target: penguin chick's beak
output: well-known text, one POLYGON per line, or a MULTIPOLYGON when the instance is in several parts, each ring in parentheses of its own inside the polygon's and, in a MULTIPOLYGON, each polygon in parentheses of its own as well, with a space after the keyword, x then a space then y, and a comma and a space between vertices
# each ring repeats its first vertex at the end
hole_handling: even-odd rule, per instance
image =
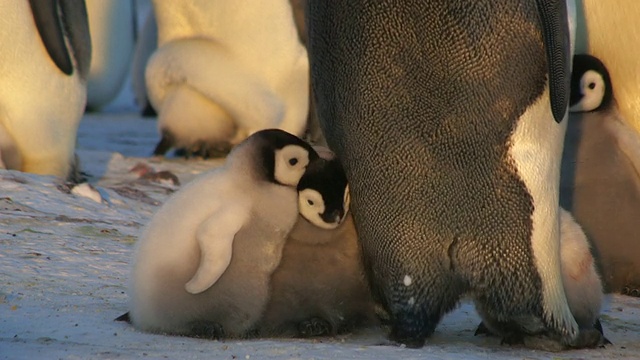
POLYGON ((344 210, 342 209, 338 209, 328 212, 326 211, 320 215, 323 221, 329 224, 335 224, 337 225, 341 223, 344 217, 344 210))

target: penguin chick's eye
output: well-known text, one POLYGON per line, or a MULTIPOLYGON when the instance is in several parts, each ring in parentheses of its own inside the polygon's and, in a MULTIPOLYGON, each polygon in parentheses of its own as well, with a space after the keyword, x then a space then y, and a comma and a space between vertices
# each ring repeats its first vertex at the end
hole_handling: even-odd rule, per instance
POLYGON ((283 147, 283 148, 275 150, 275 162, 274 177, 276 182, 288 186, 296 186, 304 173, 306 168, 309 163, 309 152, 301 146, 292 144, 283 147))
POLYGON ((323 229, 335 229, 340 223, 336 221, 326 222, 322 217, 322 215, 325 211, 325 205, 323 196, 316 190, 309 188, 299 191, 299 211, 302 216, 314 225, 323 229))
POLYGON ((597 85, 593 82, 591 82, 588 84, 588 88, 593 90, 596 86, 597 85))

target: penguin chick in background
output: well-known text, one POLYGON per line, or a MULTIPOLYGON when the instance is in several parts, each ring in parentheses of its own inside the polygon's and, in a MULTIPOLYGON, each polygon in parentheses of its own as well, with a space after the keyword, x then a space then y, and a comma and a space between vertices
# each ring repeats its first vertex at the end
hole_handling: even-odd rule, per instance
MULTIPOLYGON (((600 336, 592 331, 594 330, 603 336, 603 330, 599 318, 603 300, 603 289, 600 277, 596 269, 596 265, 585 233, 569 212, 560 207, 561 237, 560 247, 562 278, 565 291, 570 309, 581 330, 581 337, 600 336)), ((478 308, 484 322, 479 325, 476 334, 500 334, 500 331, 492 319, 487 319, 485 314, 478 308)), ((523 336, 523 339, 510 339, 518 341, 542 341, 539 337, 534 337, 523 336)), ((603 345, 610 343, 606 338, 602 337, 603 345)), ((589 339, 585 343, 592 343, 589 339)), ((534 346, 531 342, 528 346, 534 346)))
MULTIPOLYGON (((571 212, 577 221, 588 234, 599 262, 605 292, 620 292, 634 296, 640 295, 640 247, 637 241, 637 220, 640 216, 640 137, 620 111, 621 101, 613 91, 615 84, 603 62, 591 55, 575 55, 573 63, 571 90, 570 115, 564 144, 561 177, 560 205, 571 212)), ((623 83, 629 79, 620 79, 623 83)))
POLYGON ((304 337, 339 334, 361 326, 376 324, 374 306, 366 280, 353 219, 348 213, 349 195, 346 176, 337 158, 330 152, 317 150, 324 159, 310 166, 298 185, 300 217, 287 239, 279 266, 271 277, 271 296, 259 326, 261 336, 295 336, 304 337))
POLYGON ((573 66, 571 80, 571 87, 569 109, 570 112, 583 112, 596 111, 608 106, 613 97, 611 80, 608 71, 602 62, 597 58, 593 56, 585 54, 578 54, 573 57, 573 66))
MULTIPOLYGON (((318 155, 308 144, 293 135, 277 129, 258 131, 233 149, 222 166, 200 176, 178 191, 161 207, 148 224, 137 245, 130 282, 130 321, 137 328, 144 331, 211 338, 242 337, 251 332, 263 313, 269 297, 269 279, 279 263, 286 238, 298 218, 298 196, 296 187, 306 168, 318 160, 318 155)), ((124 315, 118 319, 126 320, 128 316, 124 315)))

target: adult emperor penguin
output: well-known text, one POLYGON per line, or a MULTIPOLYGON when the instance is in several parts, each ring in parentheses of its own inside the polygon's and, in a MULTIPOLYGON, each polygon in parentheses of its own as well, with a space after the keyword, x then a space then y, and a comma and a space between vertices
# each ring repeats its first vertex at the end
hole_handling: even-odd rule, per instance
POLYGON ((87 9, 91 33, 93 54, 88 78, 87 99, 87 107, 92 110, 98 110, 108 104, 118 95, 129 72, 133 54, 136 34, 136 17, 134 0, 87 0, 87 9))
POLYGON ((309 336, 332 335, 375 323, 375 307, 366 280, 353 219, 348 213, 349 199, 346 177, 338 159, 324 159, 308 169, 298 185, 300 217, 288 237, 280 263, 271 278, 270 298, 259 326, 260 336, 309 336))
POLYGON ((247 0, 228 0, 218 1, 200 0, 185 2, 154 0, 153 5, 158 28, 158 49, 147 62, 146 79, 149 98, 159 117, 158 127, 163 137, 153 153, 161 155, 171 148, 182 148, 191 153, 209 156, 223 153, 253 132, 266 128, 279 128, 299 136, 304 133, 308 109, 309 72, 307 52, 298 37, 289 0, 258 2, 247 0))
POLYGON ((607 68, 595 57, 588 55, 575 55, 572 79, 572 112, 569 119, 562 162, 560 202, 563 207, 570 209, 578 221, 589 235, 600 263, 602 276, 606 291, 640 295, 640 246, 637 240, 637 220, 640 216, 640 137, 630 124, 626 121, 613 100, 617 94, 611 92, 615 87, 608 75, 607 68), (593 89, 588 88, 593 83, 593 89))
POLYGON ((640 135, 640 71, 640 21, 640 3, 634 0, 618 0, 613 7, 610 3, 597 0, 576 0, 577 12, 577 27, 576 54, 590 54, 600 59, 608 69, 611 77, 616 104, 619 110, 621 120, 633 128, 640 135))
POLYGON ((0 25, 0 40, 5 48, 0 54, 0 81, 3 85, 0 91, 0 164, 7 168, 27 172, 52 175, 73 180, 79 180, 74 152, 78 126, 83 112, 86 100, 86 81, 91 55, 91 45, 85 5, 84 1, 63 0, 51 1, 23 1, 1 0, 0 7, 4 18, 0 25))
POLYGON ((312 79, 321 124, 328 143, 344 164, 352 195, 352 210, 374 294, 388 310, 392 324, 390 338, 411 347, 421 347, 444 315, 454 308, 463 294, 469 292, 500 324, 517 323, 528 335, 547 333, 550 339, 568 347, 576 342, 580 330, 569 308, 561 279, 558 194, 561 151, 565 129, 571 54, 566 2, 537 0, 367 1, 332 2, 317 0, 309 2, 307 20, 312 79))
POLYGON ((134 326, 145 331, 208 337, 242 337, 252 330, 264 310, 268 297, 269 278, 279 263, 286 237, 298 218, 296 187, 307 166, 317 160, 318 155, 307 143, 282 130, 272 129, 257 132, 238 145, 228 156, 224 165, 199 177, 177 192, 159 209, 145 229, 137 245, 130 284, 130 319, 134 326))
MULTIPOLYGON (((603 287, 590 246, 584 231, 569 212, 561 208, 560 212, 561 232, 561 244, 560 248, 561 258, 562 278, 569 306, 582 332, 579 342, 585 343, 583 346, 597 346, 610 342, 603 337, 603 330, 599 318, 603 300, 603 287)), ((499 335, 502 328, 494 329, 492 324, 495 319, 487 318, 483 312, 483 306, 478 306, 479 312, 484 321, 478 328, 475 334, 484 333, 499 335)), ((535 347, 549 343, 543 340, 530 337, 521 340, 528 341, 530 346, 535 347)), ((518 335, 516 330, 511 336, 511 341, 518 341, 518 335)), ((562 349, 556 347, 556 351, 562 349)))
POLYGON ((143 116, 157 116, 157 113, 150 103, 147 92, 145 77, 145 71, 148 60, 157 47, 157 42, 158 30, 152 7, 144 14, 143 24, 138 37, 134 53, 131 72, 131 81, 136 104, 141 108, 143 116))

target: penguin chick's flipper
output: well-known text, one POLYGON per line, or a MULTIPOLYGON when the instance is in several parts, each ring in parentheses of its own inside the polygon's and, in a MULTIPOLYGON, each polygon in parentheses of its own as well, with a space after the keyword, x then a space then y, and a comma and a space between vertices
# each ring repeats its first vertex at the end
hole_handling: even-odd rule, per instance
POLYGON ((541 18, 543 33, 543 40, 545 45, 547 62, 549 76, 548 78, 552 113, 556 122, 560 123, 563 119, 566 112, 569 101, 570 81, 570 44, 568 18, 567 8, 565 2, 560 0, 536 0, 536 4, 541 18))
POLYGON ((76 63, 82 78, 86 78, 89 70, 91 54, 91 47, 84 44, 90 44, 88 19, 85 1, 59 0, 44 1, 34 0, 29 0, 33 17, 41 39, 51 59, 62 72, 70 76, 73 72, 74 66, 65 39, 65 32, 69 39, 69 43, 73 50, 76 63))
POLYGON ((331 335, 335 334, 335 330, 329 322, 324 319, 317 317, 315 317, 308 320, 301 322, 298 326, 298 332, 300 337, 313 337, 327 335, 331 335))
POLYGON ((219 205, 217 210, 212 213, 212 215, 201 224, 196 231, 196 239, 201 251, 200 264, 194 276, 186 283, 185 288, 190 294, 198 294, 206 290, 212 286, 226 270, 230 263, 232 254, 232 246, 235 235, 246 222, 249 216, 249 209, 241 204, 235 204, 222 207, 219 205))

